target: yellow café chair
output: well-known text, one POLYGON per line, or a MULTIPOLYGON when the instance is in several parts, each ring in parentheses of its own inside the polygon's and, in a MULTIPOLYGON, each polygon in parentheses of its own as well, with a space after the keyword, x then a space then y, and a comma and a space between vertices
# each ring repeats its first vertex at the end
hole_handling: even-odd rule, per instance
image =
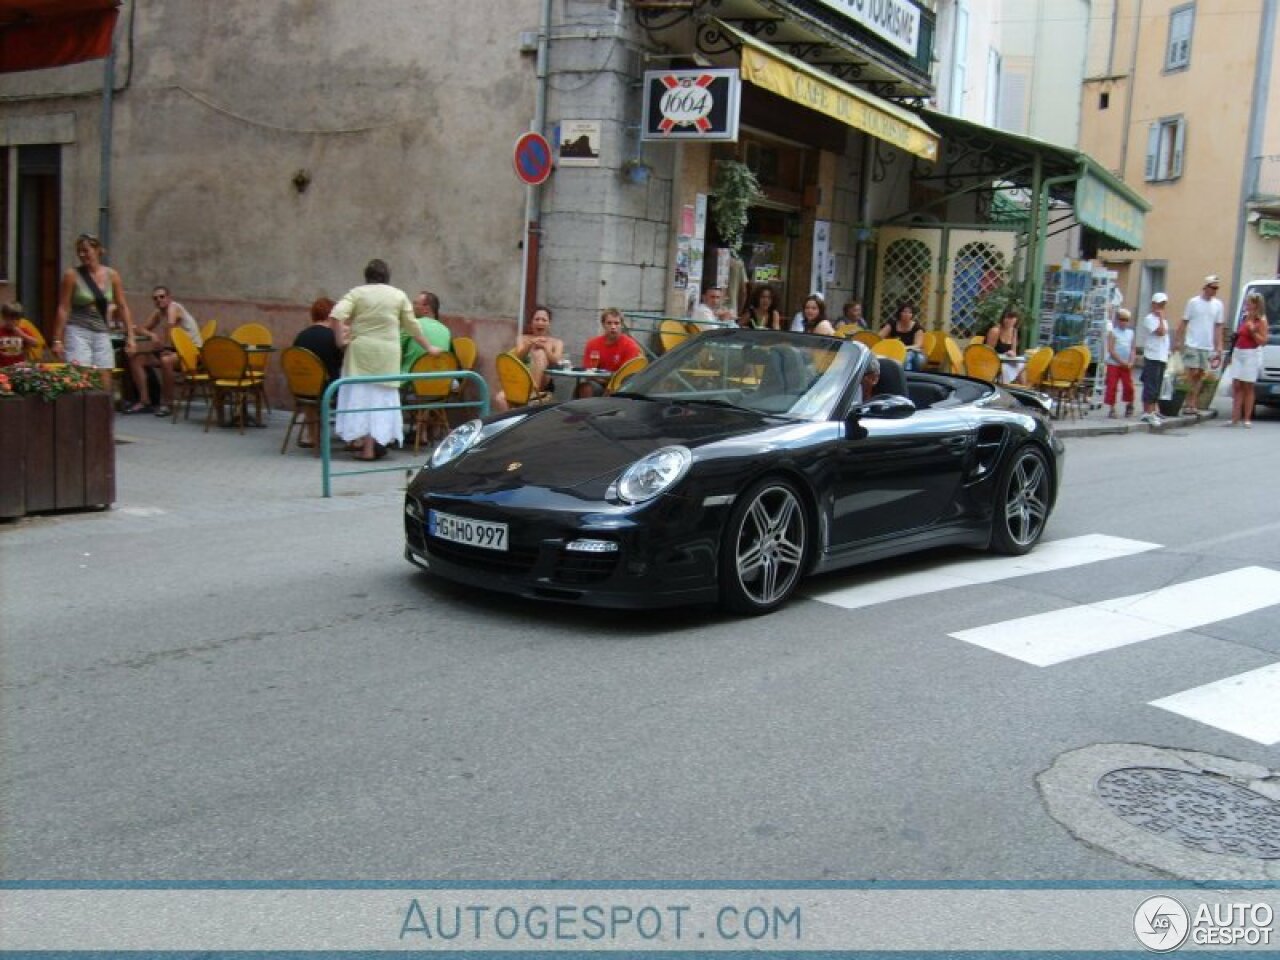
POLYGON ((669 318, 661 321, 659 325, 659 339, 664 353, 668 352, 685 341, 690 335, 689 331, 684 323, 675 319, 669 318))
MULTIPOLYGON (((281 365, 295 406, 285 434, 280 451, 282 455, 286 452, 294 426, 300 423, 314 424, 312 445, 317 456, 320 452, 319 433, 320 411, 320 401, 328 381, 328 376, 323 361, 311 351, 301 347, 289 347, 281 354, 281 365)), ((306 432, 299 428, 299 445, 303 446, 302 435, 306 432)))
POLYGON ((901 341, 895 338, 888 338, 877 341, 871 348, 872 352, 878 356, 892 359, 901 364, 905 363, 907 354, 906 347, 901 341))
POLYGON ((184 419, 189 419, 191 403, 197 393, 202 393, 207 403, 212 403, 212 390, 209 376, 202 368, 200 351, 186 331, 176 326, 171 332, 171 338, 179 363, 178 371, 181 376, 176 388, 182 392, 177 395, 173 407, 173 423, 177 422, 180 409, 185 401, 184 419))
POLYGON ((1026 366, 1024 368, 1024 379, 1027 386, 1032 387, 1039 387, 1044 376, 1054 355, 1052 348, 1045 346, 1031 351, 1027 356, 1026 366))
POLYGON ((610 395, 621 389, 629 378, 647 366, 649 361, 643 355, 632 358, 621 365, 610 378, 605 389, 605 394, 610 395))
POLYGON ((530 372, 523 362, 511 352, 502 352, 495 357, 495 365, 499 381, 508 403, 513 408, 542 402, 548 399, 550 395, 537 389, 530 372))
POLYGON ((1080 388, 1087 365, 1085 354, 1078 350, 1065 348, 1053 356, 1041 381, 1040 388, 1054 400, 1054 418, 1061 418, 1065 412, 1079 417, 1080 388))
POLYGON ((966 371, 962 352, 956 339, 947 334, 944 338, 944 350, 950 373, 964 375, 966 371))
MULTIPOLYGON (((424 440, 431 444, 433 427, 442 438, 450 429, 446 410, 426 408, 414 410, 414 452, 417 453, 424 440)), ((452 379, 441 378, 411 381, 416 403, 432 403, 448 401, 451 390, 452 379)), ((451 352, 436 355, 424 354, 415 361, 411 368, 410 373, 435 373, 456 372, 459 368, 459 362, 451 352)))
POLYGON ((999 356, 993 348, 983 343, 971 343, 965 348, 963 358, 964 366, 969 376, 989 382, 994 383, 999 379, 1001 371, 1001 362, 999 356))
POLYGON ((851 334, 851 339, 863 344, 869 348, 873 348, 881 339, 879 335, 871 331, 865 330, 858 330, 851 334))

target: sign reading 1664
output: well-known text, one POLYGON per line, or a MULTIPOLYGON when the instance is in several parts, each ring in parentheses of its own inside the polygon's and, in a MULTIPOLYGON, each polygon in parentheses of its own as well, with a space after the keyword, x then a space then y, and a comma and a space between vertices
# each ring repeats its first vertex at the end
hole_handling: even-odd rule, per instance
POLYGON ((737 141, 740 99, 740 77, 737 69, 695 69, 691 70, 654 70, 645 72, 642 140, 693 139, 711 141, 737 141))

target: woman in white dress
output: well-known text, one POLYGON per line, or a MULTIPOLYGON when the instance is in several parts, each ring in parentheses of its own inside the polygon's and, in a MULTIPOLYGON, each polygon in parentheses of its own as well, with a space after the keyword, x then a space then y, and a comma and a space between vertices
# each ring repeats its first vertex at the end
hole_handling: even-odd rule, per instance
MULTIPOLYGON (((405 331, 431 355, 444 352, 428 342, 414 316, 412 305, 405 292, 389 285, 390 269, 384 261, 374 258, 365 268, 365 284, 353 288, 340 299, 330 314, 340 341, 346 344, 343 369, 343 377, 384 375, 393 376, 401 372, 400 331, 405 331)), ((403 424, 398 380, 381 382, 345 384, 339 387, 335 432, 357 450, 356 459, 371 461, 386 455, 388 445, 403 439, 403 424)))

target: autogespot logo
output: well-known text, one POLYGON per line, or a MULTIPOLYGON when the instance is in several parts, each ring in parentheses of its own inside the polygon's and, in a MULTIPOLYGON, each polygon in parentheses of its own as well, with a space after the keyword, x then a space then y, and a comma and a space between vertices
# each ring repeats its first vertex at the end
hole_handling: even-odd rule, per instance
POLYGON ((1144 901, 1137 909, 1134 919, 1134 932, 1141 944, 1150 951, 1163 953, 1177 949, 1184 943, 1188 935, 1190 924, 1189 914, 1180 902, 1169 896, 1153 896, 1144 901))

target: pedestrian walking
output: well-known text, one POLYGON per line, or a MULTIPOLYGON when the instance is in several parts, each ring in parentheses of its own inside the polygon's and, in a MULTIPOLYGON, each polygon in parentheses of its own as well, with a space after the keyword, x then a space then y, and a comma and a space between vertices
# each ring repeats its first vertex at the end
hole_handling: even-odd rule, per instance
POLYGON ((1158 400, 1170 354, 1170 341, 1169 330, 1165 315, 1169 298, 1163 291, 1152 295, 1150 311, 1143 321, 1143 328, 1145 333, 1144 360, 1141 374, 1143 412, 1140 421, 1156 425, 1162 422, 1158 409, 1158 400))
POLYGON ((1123 307, 1116 311, 1115 320, 1106 337, 1104 403, 1109 409, 1108 418, 1117 419, 1116 402, 1118 391, 1126 405, 1124 418, 1132 417, 1134 410, 1134 389, 1132 379, 1132 369, 1135 358, 1135 334, 1131 322, 1131 312, 1123 307))
POLYGON ((102 262, 106 252, 99 238, 88 233, 77 236, 74 250, 81 266, 67 269, 62 276, 50 347, 56 359, 95 368, 107 393, 112 391, 112 372, 116 366, 114 350, 110 337, 109 324, 113 307, 125 329, 125 352, 131 355, 134 349, 135 331, 120 274, 102 262))
POLYGON ((1220 368, 1223 347, 1224 307, 1216 295, 1220 285, 1219 276, 1211 274, 1206 276, 1201 293, 1188 301, 1177 335, 1177 347, 1182 353, 1182 359, 1188 380, 1187 395, 1183 411, 1193 415, 1206 411, 1210 398, 1201 406, 1200 393, 1206 371, 1220 368))

